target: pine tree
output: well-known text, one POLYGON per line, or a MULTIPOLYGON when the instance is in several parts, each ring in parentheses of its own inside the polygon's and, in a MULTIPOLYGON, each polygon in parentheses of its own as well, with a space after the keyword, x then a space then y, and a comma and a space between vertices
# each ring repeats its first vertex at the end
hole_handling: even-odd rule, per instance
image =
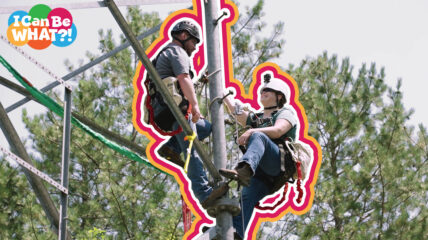
MULTIPOLYGON (((284 23, 280 21, 273 26, 273 32, 268 36, 259 33, 268 26, 263 20, 265 13, 263 10, 264 4, 264 0, 258 0, 256 4, 252 7, 246 6, 239 7, 239 18, 236 24, 232 26, 231 32, 232 36, 232 53, 234 72, 234 77, 242 82, 247 88, 252 80, 252 73, 255 67, 262 63, 279 57, 282 53, 282 47, 285 41, 283 38, 284 23)), ((239 2, 235 4, 239 6, 239 2)))
MULTIPOLYGON (((87 239, 97 234, 120 239, 179 239, 184 235, 181 225, 181 211, 179 201, 179 192, 175 180, 158 171, 134 162, 107 148, 78 129, 73 127, 71 141, 70 185, 69 207, 68 211, 69 219, 68 225, 75 239, 87 239)), ((132 104, 133 92, 132 81, 138 59, 131 49, 125 49, 97 67, 76 77, 79 86, 73 91, 73 111, 104 128, 145 147, 147 140, 135 131, 132 125, 132 104)), ((2 191, 0 220, 1 238, 34 239, 56 239, 34 195, 26 184, 26 180, 16 168, 4 167, 0 176, 0 187, 2 191)), ((30 117, 24 110, 23 119, 30 133, 29 141, 32 148, 30 152, 36 167, 60 183, 62 131, 62 120, 50 112, 30 117)), ((255 48, 249 43, 242 45, 254 27, 263 28, 264 23, 257 24, 263 14, 263 1, 259 1, 255 6, 242 15, 246 21, 236 25, 233 31, 237 59, 250 60, 252 66, 247 68, 243 62, 236 65, 236 74, 249 84, 252 68, 265 60, 279 55, 280 47, 277 41, 281 26, 271 38, 258 38, 255 48)), ((158 14, 143 14, 136 8, 128 8, 127 19, 134 33, 139 34, 160 23, 158 14)), ((120 45, 114 41, 112 30, 100 30, 100 52, 105 53, 120 45)), ((46 183, 54 201, 59 203, 59 192, 46 183)), ((142 45, 146 48, 157 38, 156 34, 142 40, 142 45)), ((49 94, 59 102, 62 100, 58 92, 49 94)), ((87 57, 90 61, 98 55, 88 52, 87 57)), ((70 63, 66 63, 70 71, 75 68, 70 63)), ((0 164, 9 166, 3 159, 0 164)), ((120 43, 126 40, 121 36, 120 43)))
MULTIPOLYGON (((125 239, 176 239, 183 235, 183 229, 177 226, 181 223, 181 206, 175 203, 180 201, 178 186, 173 178, 157 170, 131 160, 109 149, 77 128, 73 128, 71 140, 68 226, 75 239, 87 239, 95 230, 100 231, 108 238, 125 239)), ((132 80, 135 72, 137 60, 135 55, 129 48, 112 57, 97 67, 77 77, 78 86, 73 92, 73 111, 101 126, 145 148, 148 141, 134 130, 132 123, 132 109, 133 89, 132 80)), ((6 210, 0 215, 0 227, 9 230, 0 232, 2 239, 14 238, 21 239, 56 239, 34 196, 25 185, 25 179, 13 169, 6 169, 5 175, 14 176, 10 179, 1 177, 0 188, 9 190, 4 192, 8 197, 2 198, 1 208, 6 210), (12 184, 17 186, 8 189, 12 184)), ((29 130, 32 147, 38 154, 31 155, 37 167, 60 183, 62 131, 62 120, 50 112, 31 117, 24 111, 23 120, 29 130)), ((143 32, 161 23, 157 13, 143 14, 136 8, 129 8, 127 17, 135 34, 143 32)), ((114 40, 111 30, 100 30, 99 35, 101 40, 99 50, 103 53, 110 51, 120 44, 114 40)), ((59 203, 59 195, 57 190, 46 184, 54 201, 59 203)), ((141 42, 146 49, 158 35, 152 35, 141 42)), ((97 55, 87 52, 87 57, 92 60, 97 55)), ((59 102, 58 93, 49 94, 59 102)), ((124 43, 126 39, 122 36, 119 43, 124 43)), ((68 63, 70 71, 75 67, 68 63)))
POLYGON ((395 88, 388 87, 385 83, 384 68, 378 71, 374 63, 367 67, 364 63, 356 74, 347 57, 339 64, 336 56, 329 56, 325 53, 318 57, 306 59, 297 68, 291 65, 288 71, 298 82, 301 102, 305 108, 310 126, 309 135, 316 137, 322 148, 323 160, 315 190, 316 194, 312 209, 303 216, 288 215, 274 226, 275 230, 270 239, 283 239, 295 235, 305 239, 319 238, 324 239, 425 239, 428 235, 427 221, 428 213, 426 206, 427 180, 428 136, 425 129, 421 124, 418 129, 406 123, 413 112, 405 109, 402 102, 401 79, 395 88))
POLYGON ((20 169, 4 160, 0 160, 0 230, 0 239, 37 239, 30 236, 37 236, 41 239, 50 239, 51 233, 48 220, 44 214, 42 209, 36 200, 35 194, 32 191, 24 175, 20 173, 20 169))

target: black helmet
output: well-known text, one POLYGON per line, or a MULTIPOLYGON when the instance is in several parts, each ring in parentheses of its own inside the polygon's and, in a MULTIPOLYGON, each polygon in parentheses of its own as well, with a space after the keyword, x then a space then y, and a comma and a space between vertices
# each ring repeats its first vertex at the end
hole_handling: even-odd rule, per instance
POLYGON ((179 33, 183 31, 187 31, 192 37, 196 39, 199 44, 200 40, 200 37, 198 29, 194 24, 188 21, 182 21, 175 25, 171 32, 172 34, 177 33, 179 33))

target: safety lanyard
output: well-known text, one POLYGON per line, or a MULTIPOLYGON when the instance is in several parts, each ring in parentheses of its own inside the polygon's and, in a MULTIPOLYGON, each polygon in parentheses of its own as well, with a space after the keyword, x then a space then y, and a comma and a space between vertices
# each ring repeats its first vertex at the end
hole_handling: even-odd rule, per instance
POLYGON ((185 141, 189 140, 189 146, 187 150, 187 155, 185 163, 184 168, 185 173, 187 173, 189 163, 190 159, 191 151, 193 144, 193 142, 197 136, 195 132, 193 132, 192 135, 189 135, 184 138, 185 141))

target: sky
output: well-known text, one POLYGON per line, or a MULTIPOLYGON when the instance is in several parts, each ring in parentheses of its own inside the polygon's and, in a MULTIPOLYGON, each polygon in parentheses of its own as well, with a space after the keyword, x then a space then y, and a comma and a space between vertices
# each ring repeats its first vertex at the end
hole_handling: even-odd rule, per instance
MULTIPOLYGON (((336 54, 340 60, 348 56, 355 69, 359 69, 363 63, 376 63, 378 69, 384 66, 386 74, 386 83, 390 86, 395 86, 398 79, 402 79, 403 102, 406 109, 414 108, 415 112, 410 120, 409 124, 414 125, 421 123, 428 127, 428 113, 426 109, 428 82, 427 60, 428 50, 428 1, 422 0, 401 1, 397 0, 324 0, 265 0, 265 20, 269 25, 282 20, 285 24, 285 38, 284 52, 281 58, 273 61, 284 69, 291 63, 297 65, 305 57, 315 57, 327 50, 329 55, 336 54)), ((62 78, 68 72, 63 63, 67 58, 76 66, 83 59, 83 63, 87 63, 86 52, 98 53, 98 29, 112 29, 117 35, 120 30, 107 8, 70 10, 77 28, 78 34, 75 43, 63 48, 51 46, 43 50, 35 50, 27 46, 21 48, 62 78)), ((28 61, 4 42, 0 40, 0 54, 4 57, 39 89, 55 80, 28 61)), ((25 139, 28 135, 21 120, 22 109, 26 108, 30 115, 42 112, 44 108, 35 103, 28 103, 8 114, 21 138, 25 139)), ((143 12, 160 11, 161 18, 165 18, 170 11, 186 8, 190 6, 190 2, 182 4, 153 5, 141 6, 143 12)), ((5 108, 20 99, 20 95, 0 85, 0 102, 5 108)), ((16 0, 14 1, 1 1, 0 7, 25 5, 30 6, 41 3, 50 4, 57 1, 30 1, 16 0)), ((9 14, 0 14, 0 34, 5 35, 9 14)), ((0 75, 12 80, 14 78, 1 66, 0 75)), ((0 132, 0 145, 7 146, 4 136, 0 132)), ((61 1, 62 2, 88 2, 84 0, 61 1)), ((248 0, 245 4, 253 4, 256 0, 248 0)), ((62 97, 63 88, 56 88, 62 97)), ((71 79, 70 84, 76 86, 71 79)), ((122 14, 126 9, 122 7, 122 14)))
POLYGON ((402 79, 403 102, 406 109, 414 108, 415 112, 410 120, 410 124, 415 125, 422 123, 428 127, 428 113, 426 105, 428 98, 426 92, 428 85, 427 57, 428 53, 428 1, 422 0, 411 0, 407 1, 393 0, 361 0, 357 1, 329 0, 319 0, 283 1, 278 0, 274 1, 266 1, 266 15, 281 16, 273 19, 283 21, 285 25, 285 49, 282 57, 277 63, 298 63, 307 56, 315 57, 325 51, 330 54, 336 54, 340 60, 348 56, 355 69, 359 69, 363 63, 370 64, 375 61, 378 70, 384 66, 386 75, 386 84, 395 87, 398 79, 402 79))

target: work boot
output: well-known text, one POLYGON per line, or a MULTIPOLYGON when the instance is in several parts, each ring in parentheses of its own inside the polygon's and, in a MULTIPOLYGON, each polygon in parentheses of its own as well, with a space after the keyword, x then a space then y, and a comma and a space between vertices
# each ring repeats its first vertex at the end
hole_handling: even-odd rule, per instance
POLYGON ((180 154, 172 150, 172 149, 165 145, 164 145, 158 150, 158 154, 162 157, 169 161, 174 163, 183 168, 184 168, 184 162, 181 158, 180 154))
POLYGON ((229 179, 236 180, 242 185, 244 186, 248 186, 250 185, 250 181, 253 174, 252 170, 249 164, 245 163, 242 163, 236 167, 234 168, 236 169, 220 169, 219 172, 221 175, 229 179))
POLYGON ((229 189, 229 187, 228 183, 221 183, 220 186, 214 189, 213 190, 210 194, 201 204, 204 209, 206 209, 212 206, 216 200, 226 194, 229 189))

